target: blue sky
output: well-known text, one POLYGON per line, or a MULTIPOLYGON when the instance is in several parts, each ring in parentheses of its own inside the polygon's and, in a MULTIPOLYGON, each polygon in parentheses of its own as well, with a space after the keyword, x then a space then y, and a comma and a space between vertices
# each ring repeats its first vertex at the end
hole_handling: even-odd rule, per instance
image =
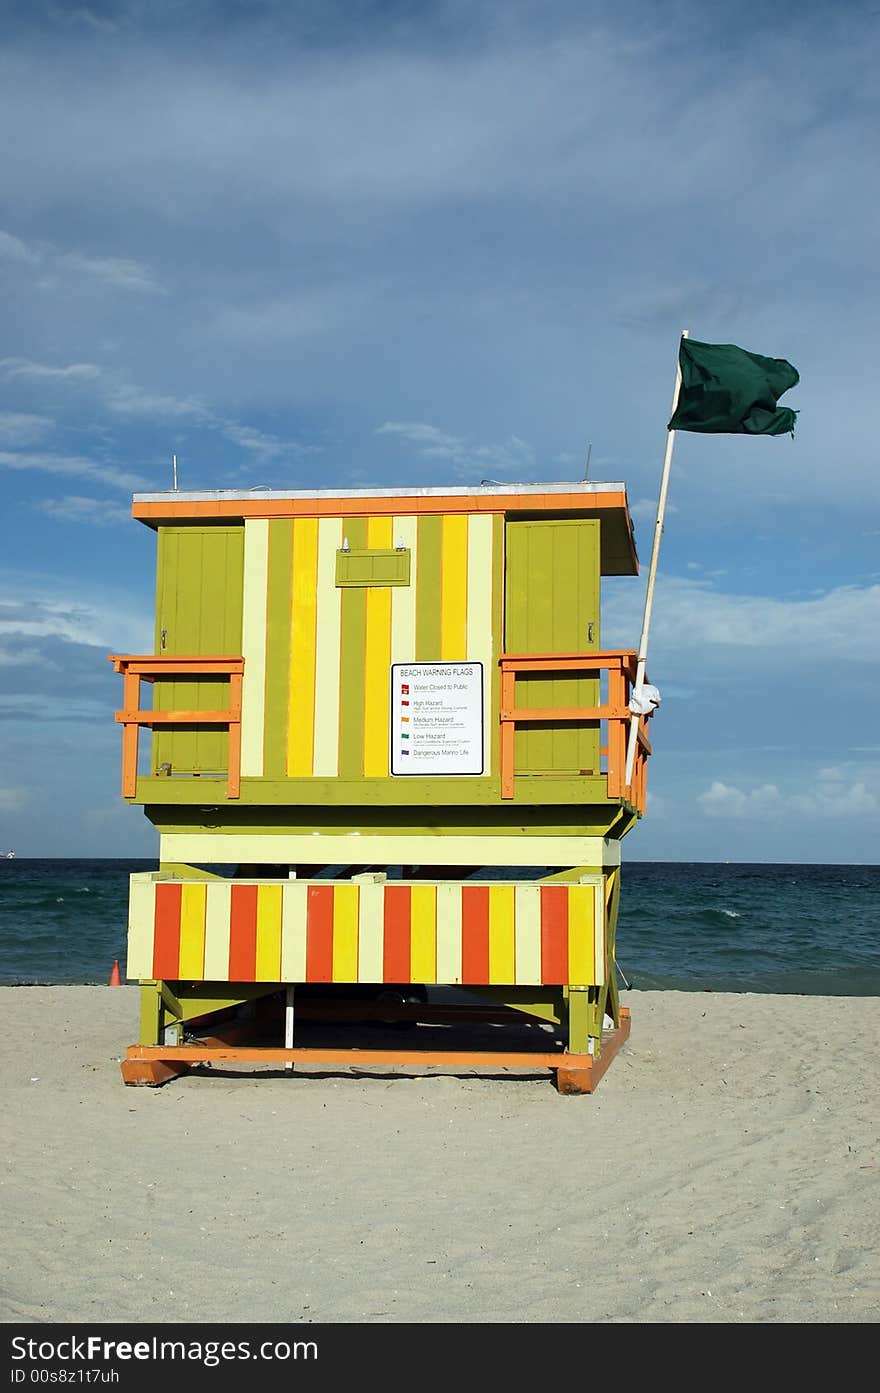
POLYGON ((801 411, 795 440, 678 435, 648 663, 664 702, 654 722, 650 814, 626 842, 630 859, 875 861, 880 840, 880 755, 875 708, 880 644, 880 528, 875 410, 880 13, 875 0, 842 4, 566 3, 246 3, 8 3, 0 15, 0 272, 4 310, 0 327, 0 844, 22 855, 154 855, 155 833, 118 795, 120 736, 111 716, 121 696, 105 653, 150 651, 155 536, 128 518, 131 492, 171 487, 171 452, 177 451, 182 488, 405 485, 579 479, 592 443, 591 478, 627 482, 644 574, 608 585, 603 644, 636 647, 679 330, 793 361, 802 383, 784 400, 801 411))

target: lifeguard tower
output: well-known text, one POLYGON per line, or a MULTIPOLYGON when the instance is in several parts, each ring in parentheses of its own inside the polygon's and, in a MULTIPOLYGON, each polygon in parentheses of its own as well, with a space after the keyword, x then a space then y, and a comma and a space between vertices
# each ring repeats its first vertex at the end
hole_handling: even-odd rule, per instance
POLYGON ((562 1092, 590 1092, 629 1031, 628 1013, 619 1007, 614 954, 622 839, 645 807, 646 717, 640 717, 631 779, 625 782, 636 652, 601 646, 600 577, 639 572, 625 489, 615 482, 410 489, 136 494, 132 516, 158 533, 155 652, 111 657, 123 680, 123 797, 142 806, 160 835, 159 870, 131 876, 127 976, 142 983, 141 1037, 121 1065, 126 1084, 159 1084, 194 1063, 244 1061, 268 1064, 336 1063, 540 1067, 553 1070, 562 1092), (503 1029, 493 1050, 419 1050, 416 1029, 398 1038, 410 1048, 371 1048, 369 1025, 351 1026, 357 1047, 301 1047, 296 1024, 322 1008, 350 1020, 462 1020, 470 1010, 482 1021, 550 1023, 534 1049, 506 1049, 503 1029), (262 999, 276 1002, 259 1039, 250 1037, 262 999), (152 729, 149 767, 139 762, 139 728, 152 729))

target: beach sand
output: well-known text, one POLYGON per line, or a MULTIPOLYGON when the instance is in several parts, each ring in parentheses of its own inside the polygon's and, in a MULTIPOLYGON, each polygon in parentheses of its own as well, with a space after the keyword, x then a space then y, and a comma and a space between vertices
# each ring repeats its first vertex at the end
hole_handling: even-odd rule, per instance
POLYGON ((2 1170, 3 1268, 0 1319, 6 1322, 305 1322, 874 1322, 880 1309, 880 1212, 877 1057, 880 999, 630 992, 633 1034, 593 1096, 561 1097, 544 1074, 485 1077, 431 1073, 417 1077, 344 1073, 188 1076, 155 1090, 123 1087, 117 1061, 138 1031, 135 987, 0 988, 4 1025, 0 1070, 6 1102, 2 1170))

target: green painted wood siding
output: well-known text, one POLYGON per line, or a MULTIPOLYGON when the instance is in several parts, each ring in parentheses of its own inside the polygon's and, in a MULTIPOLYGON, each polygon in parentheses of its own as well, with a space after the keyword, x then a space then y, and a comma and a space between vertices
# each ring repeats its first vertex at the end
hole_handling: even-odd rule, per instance
MULTIPOLYGON (((506 527, 505 651, 511 654, 580 652, 599 649, 600 523, 594 520, 544 519, 540 520, 509 520, 506 527)), ((599 772, 599 726, 536 725, 517 728, 515 740, 515 767, 517 773, 568 775, 599 772)), ((592 679, 518 678, 517 705, 521 707, 565 707, 594 705, 598 703, 599 683, 592 679)))
MULTIPOLYGON (((185 655, 240 655, 242 639, 243 561, 244 527, 168 527, 159 528, 158 544, 155 652, 185 655)), ((228 731, 206 726, 157 731, 153 738, 153 769, 156 773, 163 763, 170 763, 173 773, 209 773, 226 771, 228 758, 228 731)), ((154 706, 163 709, 225 709, 230 701, 228 681, 199 681, 155 683, 154 706)))

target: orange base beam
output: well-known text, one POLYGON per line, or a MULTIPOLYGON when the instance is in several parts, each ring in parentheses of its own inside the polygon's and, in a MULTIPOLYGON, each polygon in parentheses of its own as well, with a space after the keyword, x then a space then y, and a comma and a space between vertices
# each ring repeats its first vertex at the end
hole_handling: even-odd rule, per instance
POLYGON ((204 1043, 178 1046, 130 1046, 121 1065, 123 1079, 126 1084, 157 1086, 194 1064, 234 1064, 247 1063, 263 1065, 295 1064, 374 1065, 396 1065, 412 1067, 495 1068, 543 1068, 555 1070, 558 1091, 568 1094, 592 1092, 629 1035, 631 1022, 628 1010, 622 1009, 619 1027, 603 1036, 602 1051, 598 1057, 559 1051, 446 1051, 403 1049, 353 1049, 221 1044, 214 1038, 204 1043))

